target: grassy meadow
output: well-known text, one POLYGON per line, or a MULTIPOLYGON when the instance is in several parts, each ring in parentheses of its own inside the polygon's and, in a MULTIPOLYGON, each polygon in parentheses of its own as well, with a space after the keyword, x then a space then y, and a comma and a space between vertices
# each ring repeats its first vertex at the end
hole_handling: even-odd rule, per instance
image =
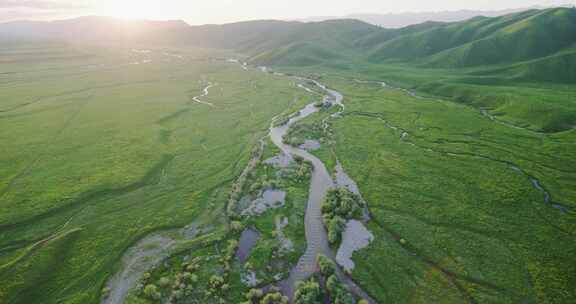
POLYGON ((153 231, 183 226, 198 220, 220 229, 225 223, 223 210, 231 183, 244 167, 254 146, 265 133, 272 117, 286 111, 295 111, 311 98, 285 78, 276 77, 253 69, 245 71, 239 65, 212 59, 228 55, 211 50, 160 48, 149 49, 145 46, 50 45, 15 45, 3 50, 0 77, 0 260, 0 298, 7 303, 97 303, 105 280, 120 267, 120 258, 125 250, 143 236, 153 231), (192 98, 201 95, 208 82, 216 84, 202 100, 212 103, 213 107, 195 102, 192 98))
MULTIPOLYGON (((305 249, 304 214, 309 188, 309 165, 298 161, 283 170, 258 162, 247 172, 274 117, 284 118, 321 97, 297 87, 294 79, 224 60, 235 55, 231 51, 171 46, 39 43, 8 45, 0 51, 0 303, 100 303, 108 278, 122 268, 122 257, 129 247, 154 231, 169 232, 195 222, 212 232, 181 244, 170 257, 139 281, 156 289, 131 290, 127 304, 159 304, 157 297, 189 296, 178 303, 240 303, 251 288, 241 282, 241 275, 253 270, 259 280, 257 288, 269 287, 278 273, 285 277, 305 249), (286 205, 257 216, 244 216, 227 202, 268 189, 286 191, 286 205), (239 236, 246 227, 259 231, 259 239, 242 266, 235 257, 239 236), (276 220, 288 218, 282 234, 293 242, 293 251, 281 253, 276 220)), ((573 160, 576 151, 576 89, 568 76, 552 83, 549 62, 571 54, 503 54, 520 60, 507 61, 494 55, 488 65, 440 64, 441 60, 483 46, 484 36, 494 31, 498 41, 511 32, 517 40, 524 28, 506 18, 474 21, 474 41, 460 41, 460 25, 437 25, 425 33, 417 26, 390 32, 350 20, 298 26, 294 33, 308 33, 300 44, 266 28, 265 45, 245 42, 244 48, 273 49, 250 58, 252 63, 276 65, 275 70, 313 78, 344 94, 345 111, 338 118, 330 118, 338 109, 326 107, 294 125, 285 140, 296 145, 307 139, 317 139, 322 146, 314 152, 332 173, 338 161, 357 183, 372 215, 368 227, 376 238, 368 247, 354 254, 353 280, 380 303, 570 303, 576 296, 576 165, 573 160), (425 51, 420 41, 433 41, 445 32, 453 33, 452 45, 440 45, 423 60, 397 60, 395 56, 420 57, 402 50, 425 51), (372 56, 376 49, 389 60, 372 56), (542 81, 533 77, 541 67, 542 81)), ((266 139, 259 160, 270 158, 280 152, 266 139)), ((510 18, 541 16, 535 12, 510 18)))
MULTIPOLYGON (((155 284, 166 299, 179 293, 185 294, 173 301, 177 303, 185 303, 197 301, 204 303, 240 303, 245 299, 245 295, 253 288, 269 286, 287 276, 305 250, 306 244, 304 229, 304 219, 306 204, 308 197, 310 169, 308 163, 294 163, 286 168, 278 168, 261 162, 252 172, 242 190, 242 196, 253 194, 265 189, 278 189, 286 192, 286 201, 282 207, 267 210, 260 215, 243 215, 235 221, 240 224, 239 229, 232 226, 228 233, 222 234, 219 239, 182 250, 151 271, 149 280, 141 279, 142 285, 155 284), (241 233, 246 227, 258 232, 258 239, 242 264, 234 255, 241 233), (257 281, 255 286, 250 287, 242 280, 248 273, 253 273, 257 281), (187 282, 181 278, 186 277, 186 272, 190 272, 195 278, 193 282, 187 282), (286 218, 286 225, 279 232, 276 222, 286 218), (291 246, 284 247, 279 237, 279 233, 290 242, 291 246), (219 285, 212 284, 213 278, 223 278, 223 284, 219 285), (306 173, 300 179, 293 173, 301 169, 306 173), (177 282, 189 283, 184 289, 177 282), (187 267, 191 264, 196 264, 192 271, 187 267), (161 281, 170 282, 166 286, 162 286, 161 281)), ((131 291, 126 303, 131 304, 150 304, 158 302, 137 288, 131 291)), ((280 151, 270 141, 266 141, 261 161, 277 155, 280 151)))
MULTIPOLYGON (((375 235, 375 240, 367 249, 355 254, 356 267, 352 276, 380 303, 569 303, 574 297, 576 246, 574 242, 576 227, 576 171, 572 159, 576 151, 574 130, 554 133, 543 133, 493 121, 468 105, 438 98, 416 98, 400 90, 383 86, 379 83, 358 83, 359 74, 320 69, 320 80, 344 94, 346 110, 342 118, 331 119, 332 139, 315 153, 331 168, 337 158, 352 178, 358 183, 373 217, 368 227, 375 235), (542 190, 532 183, 537 181, 542 190)), ((320 114, 301 123, 310 126, 325 118, 328 114, 320 114)), ((550 99, 569 95, 573 87, 547 95, 550 99)), ((569 108, 575 105, 564 100, 563 106, 569 108)), ((411 85, 395 81, 407 88, 411 85)), ((384 69, 379 75, 389 75, 384 69)), ((544 92, 553 92, 549 86, 544 92)), ((315 132, 309 132, 311 140, 315 132)))

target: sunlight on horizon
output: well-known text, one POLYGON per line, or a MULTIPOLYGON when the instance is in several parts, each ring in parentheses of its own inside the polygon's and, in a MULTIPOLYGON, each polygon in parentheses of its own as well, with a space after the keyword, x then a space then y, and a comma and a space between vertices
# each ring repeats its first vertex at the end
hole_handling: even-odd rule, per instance
POLYGON ((576 0, 438 0, 431 1, 413 0, 394 1, 358 0, 353 2, 318 0, 314 1, 300 0, 285 1, 255 0, 138 0, 54 0, 8 1, 9 5, 2 6, 0 1, 0 21, 23 19, 40 20, 56 20, 89 15, 108 16, 132 19, 150 19, 157 20, 178 19, 183 20, 191 24, 224 23, 260 19, 275 19, 292 20, 310 17, 327 16, 346 16, 352 14, 384 14, 393 13, 450 11, 466 9, 471 10, 492 10, 529 7, 535 5, 548 5, 559 2, 576 2, 576 0))
POLYGON ((93 2, 94 14, 99 15, 107 16, 130 19, 178 19, 182 17, 178 12, 178 4, 176 7, 171 2, 168 6, 165 1, 143 0, 123 0, 119 1, 115 0, 98 0, 93 2))

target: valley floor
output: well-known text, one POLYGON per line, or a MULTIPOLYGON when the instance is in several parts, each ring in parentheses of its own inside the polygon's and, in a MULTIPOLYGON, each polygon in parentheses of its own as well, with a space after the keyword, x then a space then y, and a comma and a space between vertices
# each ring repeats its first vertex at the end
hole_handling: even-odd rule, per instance
MULTIPOLYGON (((576 246, 574 242, 576 227, 576 170, 571 159, 576 150, 574 129, 558 133, 541 133, 499 121, 475 108, 431 96, 424 98, 410 91, 390 86, 384 81, 364 81, 355 74, 309 72, 343 93, 346 110, 340 118, 329 120, 333 133, 331 143, 314 152, 327 163, 340 162, 358 184, 367 202, 372 216, 369 228, 375 235, 375 242, 353 257, 357 264, 352 276, 380 303, 514 303, 525 302, 548 303, 569 303, 575 296, 573 289, 576 246)), ((313 129, 326 118, 328 114, 304 122, 305 128, 313 129)), ((304 138, 313 139, 318 135, 304 133, 304 138)))
MULTIPOLYGON (((344 111, 318 104, 319 110, 292 125, 283 142, 305 147, 334 175, 338 163, 356 183, 370 215, 366 227, 373 237, 366 248, 354 252, 350 278, 377 303, 570 303, 576 296, 576 164, 576 129, 545 133, 541 128, 549 122, 521 124, 531 118, 512 111, 510 116, 433 96, 431 88, 416 93, 391 85, 403 86, 402 80, 378 79, 378 73, 361 74, 336 70, 285 69, 286 75, 224 59, 234 55, 214 50, 135 47, 115 48, 19 45, 2 51, 7 61, 0 75, 0 288, 1 303, 158 303, 164 298, 176 303, 258 303, 266 292, 273 296, 306 250, 305 218, 313 167, 307 161, 283 159, 281 151, 268 139, 270 124, 285 122, 305 105, 321 101, 326 92, 319 82, 343 94, 344 111), (301 75, 317 81, 295 78, 287 74, 301 75)), ((326 287, 329 274, 318 274, 308 283, 326 287)), ((318 296, 334 301, 338 288, 332 284, 329 292, 318 296)), ((346 287, 346 275, 338 277, 346 287)))

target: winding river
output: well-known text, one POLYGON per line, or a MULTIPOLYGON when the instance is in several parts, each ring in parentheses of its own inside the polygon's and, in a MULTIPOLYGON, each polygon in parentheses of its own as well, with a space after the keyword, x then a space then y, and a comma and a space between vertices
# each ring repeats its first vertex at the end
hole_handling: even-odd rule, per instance
MULTIPOLYGON (((321 206, 329 190, 338 187, 325 165, 321 160, 304 149, 288 145, 283 143, 283 138, 295 123, 319 111, 314 102, 310 103, 290 118, 287 123, 279 126, 272 124, 269 130, 269 135, 273 143, 289 158, 300 157, 312 164, 313 170, 310 182, 309 193, 305 216, 305 222, 306 250, 290 273, 287 279, 279 283, 283 293, 293 299, 296 282, 308 279, 318 271, 316 260, 317 256, 322 254, 335 261, 337 257, 329 245, 327 234, 322 219, 321 206)), ((106 285, 111 289, 110 295, 102 300, 102 304, 112 304, 123 303, 130 290, 136 285, 142 274, 160 263, 184 240, 193 239, 205 231, 200 230, 197 224, 192 224, 187 227, 178 230, 182 239, 170 237, 169 234, 159 232, 150 234, 131 247, 124 255, 122 259, 123 268, 110 278, 106 285)), ((334 113, 331 117, 338 117, 345 110, 342 94, 329 88, 315 80, 301 77, 289 76, 279 73, 273 75, 289 77, 298 81, 298 87, 314 94, 323 96, 324 102, 340 108, 338 112, 334 113), (314 89, 307 88, 307 84, 314 85, 314 89)), ((335 263, 337 276, 340 280, 356 297, 366 299, 370 304, 377 303, 361 288, 335 263)), ((192 98, 195 102, 213 107, 216 105, 200 99, 209 95, 209 91, 215 84, 207 82, 200 95, 192 98)), ((535 178, 531 178, 532 185, 544 193, 546 202, 550 202, 550 195, 535 178)), ((401 89, 413 97, 419 98, 417 94, 405 89, 401 89)), ((247 70, 247 65, 238 61, 232 61, 241 65, 242 69, 247 70)), ((403 140, 410 135, 404 130, 401 136, 403 140)), ((267 68, 261 68, 264 73, 271 73, 267 68)), ((514 170, 527 174, 520 169, 514 166, 514 170)), ((354 80, 359 83, 368 83, 368 81, 354 80)), ((384 83, 380 82, 383 87, 391 87, 384 83)), ((562 205, 555 205, 560 210, 562 205)))
POLYGON ((200 98, 207 97, 209 94, 209 89, 217 85, 210 82, 204 87, 202 94, 203 95, 196 96, 192 98, 195 102, 213 107, 215 107, 214 104, 211 103, 206 101, 201 100, 200 98))
MULTIPOLYGON (((328 191, 337 186, 322 161, 305 150, 300 148, 287 145, 283 143, 283 137, 295 123, 320 110, 314 103, 309 103, 286 123, 280 126, 271 126, 269 130, 272 142, 290 158, 298 156, 310 162, 313 166, 308 202, 305 217, 305 231, 307 246, 306 250, 290 273, 289 277, 280 283, 283 293, 292 299, 296 282, 307 279, 318 271, 316 257, 321 254, 325 255, 335 261, 336 257, 329 245, 326 231, 322 221, 321 205, 328 191)), ((108 297, 102 299, 101 304, 119 304, 124 302, 131 289, 135 286, 145 272, 156 266, 169 256, 174 249, 184 241, 193 239, 206 232, 200 229, 198 224, 193 223, 184 228, 176 230, 182 237, 173 239, 169 233, 163 232, 152 233, 139 241, 126 252, 122 259, 122 268, 108 280, 106 286, 110 288, 110 293, 108 297)), ((314 80, 300 77, 290 77, 300 82, 299 87, 312 93, 320 94, 307 88, 303 82, 313 84, 323 92, 324 102, 341 108, 331 117, 337 117, 346 109, 342 103, 343 95, 314 80)), ((356 297, 366 299, 370 304, 377 303, 353 281, 336 263, 336 274, 340 280, 356 297)), ((209 82, 203 90, 203 94, 192 98, 196 102, 214 107, 214 105, 199 99, 208 95, 209 89, 215 85, 209 82)), ((247 69, 246 64, 238 62, 243 69, 247 69)), ((265 68, 260 68, 264 72, 270 72, 265 68)), ((277 72, 277 76, 287 76, 277 72)))
MULTIPOLYGON (((291 146, 283 143, 283 137, 295 123, 320 110, 312 103, 307 105, 294 116, 285 124, 280 126, 270 126, 270 138, 277 147, 287 155, 291 157, 298 156, 311 163, 313 167, 308 200, 305 216, 305 233, 307 245, 306 250, 290 273, 289 277, 281 283, 282 292, 292 299, 296 282, 306 280, 318 271, 316 260, 317 256, 322 254, 335 260, 335 256, 329 245, 326 231, 323 225, 321 209, 322 203, 329 190, 334 189, 336 186, 324 163, 319 159, 305 150, 300 148, 291 146)), ((296 79, 313 83, 327 94, 324 101, 340 107, 342 110, 332 116, 338 116, 344 109, 342 94, 325 86, 314 80, 303 78, 296 79)), ((377 303, 347 276, 340 268, 336 267, 336 273, 341 282, 347 286, 350 291, 358 297, 366 299, 371 303, 377 303)), ((304 86, 300 84, 300 87, 307 90, 304 86)))

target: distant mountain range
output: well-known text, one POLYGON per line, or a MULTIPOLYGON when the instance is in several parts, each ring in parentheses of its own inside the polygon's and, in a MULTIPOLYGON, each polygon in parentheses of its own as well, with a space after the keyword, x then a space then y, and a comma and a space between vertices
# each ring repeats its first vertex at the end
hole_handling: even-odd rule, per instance
POLYGON ((25 39, 30 39, 34 40, 39 39, 84 40, 96 40, 123 39, 127 38, 136 39, 158 35, 169 32, 176 32, 182 30, 187 30, 191 27, 183 21, 150 21, 142 20, 138 21, 130 20, 132 21, 109 17, 95 17, 91 16, 72 19, 55 21, 16 21, 0 24, 0 38, 25 39))
POLYGON ((181 30, 189 30, 190 26, 184 22, 176 20, 172 21, 165 21, 127 20, 110 17, 87 16, 67 20, 49 21, 14 21, 0 24, 0 39, 35 40, 78 40, 82 41, 89 40, 132 39, 137 39, 148 38, 157 34, 160 35, 181 30))
POLYGON ((422 23, 431 21, 440 22, 452 22, 463 21, 478 16, 495 17, 527 10, 527 8, 521 9, 513 9, 490 11, 461 10, 455 11, 427 12, 412 12, 392 14, 353 14, 342 16, 319 16, 300 19, 297 21, 308 22, 318 22, 339 19, 355 19, 386 28, 399 28, 422 23))
MULTIPOLYGON (((335 65, 352 63, 377 64, 401 63, 428 68, 470 69, 482 66, 482 71, 472 72, 477 76, 523 81, 542 81, 576 83, 576 8, 553 8, 542 10, 529 10, 497 17, 478 17, 454 23, 428 22, 397 29, 385 29, 357 20, 332 20, 314 23, 301 23, 269 21, 257 23, 223 25, 217 32, 225 38, 233 27, 235 33, 230 40, 219 38, 223 41, 236 41, 233 46, 236 51, 251 55, 250 59, 253 64, 290 66, 335 65), (242 34, 249 24, 255 27, 242 34)), ((221 44, 213 40, 209 44, 216 47, 221 44)))
POLYGON ((297 21, 306 22, 318 22, 339 19, 354 19, 359 20, 386 28, 399 28, 431 21, 438 22, 456 22, 465 20, 480 16, 489 17, 496 17, 528 10, 533 9, 545 9, 555 7, 570 7, 575 5, 562 1, 546 2, 550 7, 545 5, 530 7, 510 9, 485 11, 479 10, 462 10, 448 11, 426 12, 411 12, 401 13, 379 14, 351 14, 343 16, 320 16, 297 19, 297 21))
POLYGON ((357 62, 368 64, 402 63, 429 68, 454 68, 493 67, 487 73, 525 81, 576 82, 576 8, 553 8, 541 10, 534 9, 495 17, 475 17, 461 22, 428 22, 396 29, 388 29, 352 19, 315 22, 298 22, 268 20, 243 22, 220 25, 190 26, 181 21, 127 21, 105 17, 84 17, 70 20, 47 22, 13 22, 0 25, 0 39, 22 40, 113 41, 182 44, 206 47, 231 49, 248 56, 253 64, 264 65, 303 66, 357 62))

